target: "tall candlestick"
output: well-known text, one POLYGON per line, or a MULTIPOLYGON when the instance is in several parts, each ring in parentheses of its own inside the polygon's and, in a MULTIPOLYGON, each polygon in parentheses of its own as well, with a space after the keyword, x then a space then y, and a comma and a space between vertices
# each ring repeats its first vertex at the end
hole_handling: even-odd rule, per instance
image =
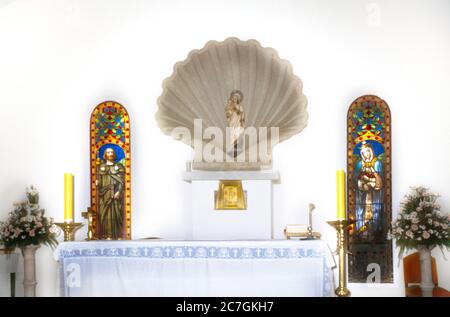
POLYGON ((345 196, 346 191, 345 190, 345 175, 344 170, 338 170, 336 173, 336 177, 337 197, 337 219, 340 220, 346 219, 345 196))
POLYGON ((71 222, 74 220, 73 215, 73 175, 65 172, 64 177, 64 207, 65 205, 64 212, 64 218, 65 222, 71 222))
POLYGON ((339 255, 339 286, 335 290, 335 294, 340 297, 346 297, 351 295, 351 294, 347 287, 347 256, 348 252, 347 250, 348 230, 351 225, 356 221, 353 220, 339 220, 335 221, 328 221, 328 223, 337 230, 338 238, 337 245, 338 247, 337 252, 339 255))

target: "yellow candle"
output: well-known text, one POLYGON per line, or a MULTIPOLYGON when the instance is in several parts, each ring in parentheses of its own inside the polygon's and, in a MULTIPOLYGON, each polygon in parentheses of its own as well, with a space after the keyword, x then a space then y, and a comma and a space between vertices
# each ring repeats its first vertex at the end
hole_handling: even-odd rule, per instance
POLYGON ((73 175, 65 172, 64 177, 64 207, 65 205, 64 212, 64 218, 65 222, 72 222, 73 220, 73 175))
POLYGON ((345 190, 345 174, 343 170, 338 170, 336 173, 337 198, 337 219, 341 220, 346 219, 345 196, 346 191, 345 190))

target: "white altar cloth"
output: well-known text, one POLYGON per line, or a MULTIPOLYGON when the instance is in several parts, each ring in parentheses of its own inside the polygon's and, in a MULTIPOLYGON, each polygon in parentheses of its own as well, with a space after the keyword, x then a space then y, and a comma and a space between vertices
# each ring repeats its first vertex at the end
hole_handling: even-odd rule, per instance
POLYGON ((231 241, 182 241, 160 240, 135 240, 131 241, 100 241, 66 242, 60 243, 54 253, 55 259, 59 262, 60 282, 60 296, 67 296, 214 296, 218 297, 247 296, 261 297, 270 296, 333 296, 333 279, 332 268, 336 266, 332 254, 327 244, 322 241, 277 240, 231 241))

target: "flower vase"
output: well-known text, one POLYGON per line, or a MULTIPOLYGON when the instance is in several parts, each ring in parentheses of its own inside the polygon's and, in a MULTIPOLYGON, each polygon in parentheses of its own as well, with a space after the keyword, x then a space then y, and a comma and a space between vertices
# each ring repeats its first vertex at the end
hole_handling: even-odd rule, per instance
POLYGON ((40 245, 29 245, 21 249, 24 260, 24 279, 23 283, 24 289, 24 297, 36 297, 36 286, 37 284, 36 279, 35 258, 35 254, 40 245))
POLYGON ((433 290, 435 286, 432 279, 432 275, 431 254, 431 249, 426 246, 419 246, 418 249, 420 256, 420 263, 421 281, 420 285, 422 292, 422 297, 433 297, 433 290))

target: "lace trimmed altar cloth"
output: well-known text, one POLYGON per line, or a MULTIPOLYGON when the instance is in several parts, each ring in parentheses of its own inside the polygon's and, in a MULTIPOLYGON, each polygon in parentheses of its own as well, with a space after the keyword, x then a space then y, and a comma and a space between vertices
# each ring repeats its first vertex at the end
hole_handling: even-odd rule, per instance
POLYGON ((219 297, 242 296, 333 296, 334 286, 332 268, 336 266, 332 254, 327 244, 322 241, 277 240, 231 241, 183 241, 161 240, 134 240, 130 241, 81 241, 60 243, 53 255, 59 264, 60 296, 215 296, 219 297))

